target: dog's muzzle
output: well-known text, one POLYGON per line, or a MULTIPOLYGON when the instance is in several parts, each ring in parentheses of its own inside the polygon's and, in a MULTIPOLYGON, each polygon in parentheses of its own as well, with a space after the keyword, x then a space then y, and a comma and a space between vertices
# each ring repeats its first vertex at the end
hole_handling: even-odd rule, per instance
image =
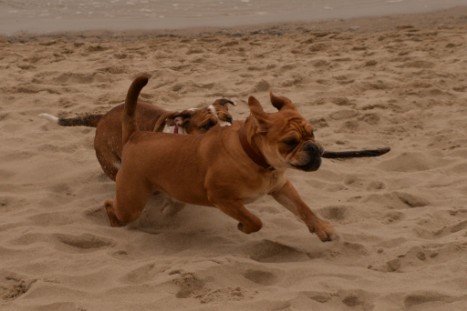
POLYGON ((308 142, 304 145, 302 153, 303 152, 305 152, 307 156, 308 160, 306 163, 296 166, 296 168, 297 168, 304 171, 314 171, 318 170, 321 164, 321 156, 323 152, 323 148, 318 144, 312 142, 308 142))

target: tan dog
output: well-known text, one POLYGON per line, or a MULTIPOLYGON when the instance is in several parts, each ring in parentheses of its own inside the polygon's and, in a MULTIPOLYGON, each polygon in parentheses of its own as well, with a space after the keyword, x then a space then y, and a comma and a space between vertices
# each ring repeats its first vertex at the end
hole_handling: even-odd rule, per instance
POLYGON ((260 230, 262 226, 261 220, 245 208, 244 204, 251 202, 263 195, 268 194, 298 217, 323 241, 329 241, 335 238, 335 234, 330 224, 316 216, 301 198, 291 183, 284 174, 286 169, 291 168, 306 171, 313 171, 319 168, 323 150, 315 140, 312 127, 296 110, 292 102, 287 98, 274 96, 271 92, 271 103, 280 111, 271 114, 264 112, 259 102, 253 96, 248 99, 251 114, 245 122, 236 122, 230 127, 216 127, 203 135, 182 136, 140 131, 135 117, 136 103, 141 89, 148 83, 147 76, 140 76, 134 80, 128 91, 123 119, 123 162, 116 179, 116 198, 105 202, 106 211, 112 226, 123 226, 137 219, 152 193, 161 192, 179 201, 197 205, 212 206, 216 207, 239 222, 238 228, 245 233, 251 233, 260 230))
MULTIPOLYGON (((139 102, 136 117, 140 131, 153 131, 180 134, 189 134, 204 133, 214 126, 218 124, 222 126, 228 126, 232 124, 232 117, 228 110, 228 104, 234 105, 233 102, 227 99, 217 99, 214 103, 206 107, 200 108, 193 108, 176 112, 170 112, 153 105, 147 103, 139 102)), ((47 114, 40 115, 63 126, 81 126, 96 127, 96 132, 94 142, 94 146, 97 158, 103 170, 108 177, 114 181, 121 163, 122 145, 122 117, 124 105, 122 104, 112 109, 105 114, 93 114, 71 118, 60 118, 47 114)))

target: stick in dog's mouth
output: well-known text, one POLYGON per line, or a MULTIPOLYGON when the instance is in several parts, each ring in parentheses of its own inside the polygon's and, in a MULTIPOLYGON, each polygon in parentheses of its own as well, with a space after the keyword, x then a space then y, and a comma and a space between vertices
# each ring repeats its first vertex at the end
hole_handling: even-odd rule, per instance
POLYGON ((327 151, 325 150, 321 156, 322 158, 339 159, 353 158, 368 157, 375 157, 383 155, 387 153, 391 150, 390 147, 381 147, 383 148, 369 149, 356 150, 346 151, 327 151))

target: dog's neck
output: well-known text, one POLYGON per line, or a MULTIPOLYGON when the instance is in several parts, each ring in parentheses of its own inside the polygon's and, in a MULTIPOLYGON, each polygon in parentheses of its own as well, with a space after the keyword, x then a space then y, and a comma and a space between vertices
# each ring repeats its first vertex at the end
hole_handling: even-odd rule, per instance
POLYGON ((238 132, 239 139, 242 147, 245 152, 253 162, 254 162, 259 166, 266 170, 270 170, 271 171, 276 169, 270 165, 267 161, 263 154, 257 149, 259 148, 254 148, 250 142, 248 141, 247 130, 247 125, 246 127, 247 122, 245 122, 240 128, 238 132))

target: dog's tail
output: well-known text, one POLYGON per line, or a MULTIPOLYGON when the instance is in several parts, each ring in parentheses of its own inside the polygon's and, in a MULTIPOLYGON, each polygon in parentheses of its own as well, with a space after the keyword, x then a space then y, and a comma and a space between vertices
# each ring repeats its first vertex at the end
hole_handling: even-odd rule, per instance
POLYGON ((82 126, 93 127, 95 128, 100 120, 103 116, 103 114, 89 114, 81 116, 79 116, 71 118, 63 118, 57 117, 53 115, 45 113, 42 113, 38 115, 61 126, 82 126))
POLYGON ((150 76, 146 74, 142 74, 134 79, 134 80, 130 86, 127 95, 124 106, 124 111, 122 123, 122 139, 123 145, 127 142, 129 138, 137 129, 135 114, 137 102, 140 93, 143 87, 147 84, 150 76))
POLYGON ((370 149, 355 150, 347 151, 324 151, 322 155, 323 158, 340 159, 352 158, 369 157, 376 157, 385 154, 391 150, 390 147, 382 147, 384 148, 370 149))

